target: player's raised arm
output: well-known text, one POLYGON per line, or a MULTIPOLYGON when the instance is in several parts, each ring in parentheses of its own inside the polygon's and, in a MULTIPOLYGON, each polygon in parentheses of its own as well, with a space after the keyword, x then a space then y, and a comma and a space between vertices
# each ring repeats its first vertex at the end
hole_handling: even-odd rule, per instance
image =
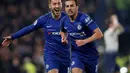
POLYGON ((23 36, 33 31, 34 30, 38 29, 40 27, 40 23, 36 20, 33 24, 26 27, 22 29, 11 35, 3 38, 5 40, 2 42, 2 46, 9 46, 9 45, 13 40, 23 36))

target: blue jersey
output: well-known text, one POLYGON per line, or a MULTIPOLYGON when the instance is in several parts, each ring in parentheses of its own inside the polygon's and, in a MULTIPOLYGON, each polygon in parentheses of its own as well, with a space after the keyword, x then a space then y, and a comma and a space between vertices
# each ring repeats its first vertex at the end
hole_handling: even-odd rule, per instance
POLYGON ((60 31, 60 22, 61 18, 65 16, 66 14, 62 12, 61 15, 62 16, 58 19, 57 20, 53 18, 51 13, 52 12, 48 13, 45 15, 39 17, 33 24, 28 26, 17 32, 12 35, 11 38, 14 39, 18 38, 27 34, 31 32, 40 28, 42 28, 44 32, 45 42, 44 51, 45 59, 48 58, 52 60, 58 60, 56 59, 60 60, 64 60, 63 59, 67 61, 69 60, 70 56, 70 52, 69 48, 70 49, 68 44, 62 44, 61 41, 61 37, 59 33, 60 31))
POLYGON ((68 33, 71 38, 72 50, 72 56, 76 54, 74 53, 78 53, 79 55, 83 55, 85 57, 89 57, 96 56, 98 55, 98 51, 96 49, 96 44, 94 42, 86 43, 85 45, 78 47, 75 42, 75 40, 81 39, 85 39, 91 37, 93 35, 93 31, 97 28, 98 28, 97 24, 86 14, 79 12, 77 16, 77 17, 74 22, 71 22, 68 16, 66 15, 61 21, 61 31, 66 32, 68 33))

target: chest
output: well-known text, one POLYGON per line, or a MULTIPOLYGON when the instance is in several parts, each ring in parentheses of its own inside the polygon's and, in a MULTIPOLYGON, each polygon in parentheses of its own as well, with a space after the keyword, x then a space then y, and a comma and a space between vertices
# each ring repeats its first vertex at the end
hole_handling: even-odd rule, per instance
POLYGON ((48 31, 58 31, 59 33, 60 29, 60 20, 49 19, 46 23, 45 26, 45 30, 48 31))
POLYGON ((84 24, 79 21, 71 22, 67 21, 64 26, 64 27, 67 31, 68 33, 77 32, 82 32, 83 31, 85 27, 84 24))

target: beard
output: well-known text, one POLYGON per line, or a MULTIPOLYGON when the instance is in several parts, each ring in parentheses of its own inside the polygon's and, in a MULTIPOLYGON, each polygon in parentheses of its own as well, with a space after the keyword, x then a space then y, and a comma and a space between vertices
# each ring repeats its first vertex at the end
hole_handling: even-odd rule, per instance
POLYGON ((59 9, 53 9, 52 11, 55 16, 57 16, 61 14, 61 9, 57 8, 59 9))
POLYGON ((74 12, 70 10, 71 11, 69 11, 66 13, 70 16, 74 16, 74 12))

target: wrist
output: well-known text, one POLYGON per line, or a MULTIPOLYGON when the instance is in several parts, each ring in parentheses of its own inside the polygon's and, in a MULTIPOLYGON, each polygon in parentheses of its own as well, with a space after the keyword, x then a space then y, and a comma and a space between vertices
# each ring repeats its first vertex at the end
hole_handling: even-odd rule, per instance
POLYGON ((85 44, 88 43, 88 39, 85 39, 83 40, 85 44))

